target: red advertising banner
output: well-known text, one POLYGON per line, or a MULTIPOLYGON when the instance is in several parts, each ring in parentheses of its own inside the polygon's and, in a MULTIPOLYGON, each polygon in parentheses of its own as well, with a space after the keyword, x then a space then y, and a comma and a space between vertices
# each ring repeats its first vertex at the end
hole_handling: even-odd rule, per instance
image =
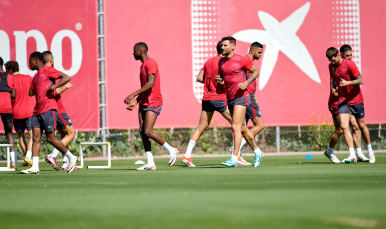
POLYGON ((0 1, 0 55, 4 61, 15 60, 19 63, 21 74, 26 74, 33 76, 37 71, 31 71, 28 67, 28 59, 30 54, 35 51, 44 51, 48 50, 53 53, 55 60, 55 68, 71 76, 71 83, 75 86, 63 93, 62 98, 66 111, 74 124, 74 128, 86 131, 94 131, 98 129, 100 125, 98 104, 99 104, 98 68, 97 25, 97 2, 92 0, 80 1, 76 0, 60 1, 38 0, 33 1, 15 0, 10 1, 0 1))
MULTIPOLYGON (((250 44, 256 40, 264 45, 263 57, 254 64, 262 71, 257 81, 258 88, 256 94, 265 125, 306 125, 315 123, 315 118, 321 121, 331 119, 328 109, 329 85, 328 61, 325 55, 326 49, 332 46, 338 47, 347 43, 353 47, 353 59, 360 70, 364 79, 363 90, 366 118, 367 123, 386 123, 386 108, 378 102, 386 100, 386 79, 379 68, 386 59, 380 51, 386 38, 386 32, 379 30, 386 19, 384 1, 368 0, 335 1, 303 0, 247 0, 243 1, 229 0, 205 1, 201 0, 183 1, 168 0, 160 1, 151 0, 130 2, 118 0, 105 2, 107 94, 107 128, 138 128, 137 111, 126 111, 123 101, 127 95, 140 88, 139 73, 141 62, 135 61, 132 54, 134 44, 141 41, 149 45, 149 56, 155 59, 159 65, 161 81, 161 90, 164 100, 164 105, 155 127, 195 127, 198 123, 201 110, 202 85, 195 82, 195 78, 206 60, 215 55, 215 45, 223 36, 233 36, 237 39, 236 54, 246 55, 250 44)), ((226 125, 226 121, 217 113, 212 124, 217 125, 226 125)))

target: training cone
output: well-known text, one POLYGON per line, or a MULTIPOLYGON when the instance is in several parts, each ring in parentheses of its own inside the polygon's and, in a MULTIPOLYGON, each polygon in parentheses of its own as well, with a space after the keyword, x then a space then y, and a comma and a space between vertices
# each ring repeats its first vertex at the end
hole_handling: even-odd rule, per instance
POLYGON ((306 155, 304 159, 313 159, 315 158, 311 155, 307 155, 307 157, 306 155))
POLYGON ((145 162, 141 160, 137 160, 134 164, 147 164, 145 162))

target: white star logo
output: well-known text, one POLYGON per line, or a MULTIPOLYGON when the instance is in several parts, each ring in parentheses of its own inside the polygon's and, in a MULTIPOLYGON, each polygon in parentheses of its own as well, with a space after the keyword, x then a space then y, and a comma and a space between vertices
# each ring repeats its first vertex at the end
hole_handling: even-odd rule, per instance
POLYGON ((272 16, 266 12, 258 11, 258 15, 265 30, 257 30, 251 29, 239 31, 233 35, 236 39, 244 42, 251 43, 258 41, 266 46, 262 62, 260 79, 259 80, 259 90, 262 90, 268 82, 277 61, 279 51, 283 52, 286 56, 296 64, 305 74, 318 83, 321 83, 320 77, 313 61, 305 45, 304 45, 296 34, 303 22, 310 8, 310 3, 308 2, 298 9, 280 23, 272 16))

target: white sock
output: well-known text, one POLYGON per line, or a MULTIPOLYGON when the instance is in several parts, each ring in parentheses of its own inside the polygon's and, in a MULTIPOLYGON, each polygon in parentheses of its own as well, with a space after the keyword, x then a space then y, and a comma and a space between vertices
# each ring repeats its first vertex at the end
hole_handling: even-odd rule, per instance
POLYGON ((38 156, 34 156, 32 157, 33 163, 33 164, 31 168, 32 169, 39 170, 39 157, 38 156))
POLYGON ((262 154, 262 151, 258 148, 255 150, 254 151, 255 155, 258 154, 262 154))
POLYGON ((27 151, 26 156, 28 158, 32 159, 32 151, 27 151))
POLYGON ((15 153, 16 152, 12 151, 10 153, 11 162, 15 162, 15 153))
POLYGON ((349 148, 350 157, 351 156, 356 157, 355 155, 355 151, 354 148, 349 148))
POLYGON ((232 154, 231 159, 232 157, 232 159, 237 161, 238 159, 238 157, 232 154))
POLYGON ((152 151, 149 151, 145 152, 147 159, 147 164, 151 165, 155 165, 153 157, 152 151))
POLYGON ((361 156, 363 156, 363 154, 361 150, 361 148, 356 148, 356 153, 358 157, 361 156))
POLYGON ((68 167, 69 163, 69 162, 68 158, 64 155, 62 155, 63 165, 63 167, 68 167))
POLYGON ((369 154, 373 154, 373 152, 372 148, 371 143, 369 145, 365 145, 367 146, 367 150, 369 154))
POLYGON ((168 154, 176 153, 175 148, 171 146, 165 141, 164 145, 161 145, 170 153, 168 154))
POLYGON ((242 157, 242 149, 243 147, 247 142, 243 136, 242 141, 240 147, 239 156, 242 157))
POLYGON ((327 153, 328 154, 330 155, 334 154, 334 149, 329 147, 328 146, 327 153))
POLYGON ((68 150, 66 154, 64 155, 70 160, 71 160, 76 157, 68 150))
POLYGON ((60 151, 55 148, 51 154, 50 153, 50 157, 52 157, 56 158, 57 156, 60 152, 60 151))
POLYGON ((191 158, 191 155, 194 148, 196 144, 196 142, 192 140, 190 140, 186 151, 185 156, 187 158, 191 158))

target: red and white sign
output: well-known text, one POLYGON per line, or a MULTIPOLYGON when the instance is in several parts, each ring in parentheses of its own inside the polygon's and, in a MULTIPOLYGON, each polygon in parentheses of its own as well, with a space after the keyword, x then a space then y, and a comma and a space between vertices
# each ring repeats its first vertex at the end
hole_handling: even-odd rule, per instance
MULTIPOLYGON (((150 48, 148 54, 158 62, 161 74, 161 89, 164 100, 164 106, 156 124, 157 127, 193 127, 198 124, 201 108, 202 86, 195 82, 196 75, 207 59, 215 55, 215 45, 223 36, 233 36, 237 38, 236 54, 246 55, 251 42, 257 41, 264 44, 264 56, 254 64, 261 70, 256 96, 266 125, 307 125, 315 122, 315 117, 321 121, 329 120, 331 115, 328 110, 329 84, 328 61, 325 55, 327 48, 333 46, 338 47, 346 43, 353 47, 354 60, 361 71, 364 81, 362 88, 365 101, 366 123, 386 123, 386 109, 378 103, 386 99, 386 80, 379 68, 386 59, 379 51, 386 37, 386 32, 379 30, 386 19, 386 5, 379 1, 373 0, 360 1, 356 0, 344 1, 295 0, 291 1, 252 0, 238 1, 225 0, 207 1, 203 0, 181 1, 139 1, 128 3, 123 0, 105 1, 105 7, 107 75, 107 124, 109 128, 138 128, 137 111, 126 111, 123 101, 126 96, 140 87, 139 70, 141 63, 133 59, 133 45, 137 42, 146 42, 150 48)), ((216 125, 226 125, 226 121, 218 113, 212 122, 216 125)))
POLYGON ((62 94, 62 99, 67 112, 73 123, 75 129, 86 131, 96 130, 100 127, 98 103, 99 104, 98 68, 97 25, 97 2, 92 0, 82 1, 73 0, 61 1, 38 0, 34 1, 12 0, 12 1, 0 1, 0 55, 6 63, 9 60, 16 60, 19 64, 21 74, 28 74, 32 76, 36 73, 28 68, 28 59, 30 54, 35 51, 44 51, 48 50, 53 53, 55 60, 55 68, 71 76, 71 82, 75 88, 70 89, 62 94))

